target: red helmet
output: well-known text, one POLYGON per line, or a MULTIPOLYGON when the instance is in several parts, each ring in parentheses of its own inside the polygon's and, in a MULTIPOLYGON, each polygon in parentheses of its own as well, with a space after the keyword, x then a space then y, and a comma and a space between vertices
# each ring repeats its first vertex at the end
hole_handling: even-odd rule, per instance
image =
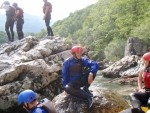
POLYGON ((150 52, 147 52, 149 53, 145 53, 143 56, 143 59, 147 61, 150 61, 150 52))
POLYGON ((73 48, 72 46, 71 52, 74 53, 82 53, 83 52, 83 48, 80 46, 74 46, 73 48))

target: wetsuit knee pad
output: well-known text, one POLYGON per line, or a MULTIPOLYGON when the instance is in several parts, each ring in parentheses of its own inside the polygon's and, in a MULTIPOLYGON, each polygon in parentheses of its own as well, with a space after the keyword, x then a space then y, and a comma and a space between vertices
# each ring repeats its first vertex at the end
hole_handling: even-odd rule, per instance
POLYGON ((74 88, 70 85, 66 85, 64 88, 64 89, 67 93, 71 92, 74 88))
POLYGON ((149 110, 150 108, 150 98, 149 97, 147 104, 149 110))
POLYGON ((137 97, 136 98, 135 93, 132 93, 129 95, 130 97, 131 104, 133 108, 140 108, 141 104, 141 103, 137 97))

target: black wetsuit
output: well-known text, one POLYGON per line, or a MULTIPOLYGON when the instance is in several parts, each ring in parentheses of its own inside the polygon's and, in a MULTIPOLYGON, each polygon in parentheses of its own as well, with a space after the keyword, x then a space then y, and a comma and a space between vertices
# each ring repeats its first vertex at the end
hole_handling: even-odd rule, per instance
POLYGON ((9 6, 9 10, 7 11, 6 12, 6 17, 5 30, 7 34, 8 38, 9 43, 10 42, 13 42, 14 40, 14 30, 13 32, 14 23, 15 9, 11 6, 9 6), (10 30, 9 31, 9 29, 10 29, 10 30))
MULTIPOLYGON (((51 14, 51 10, 47 13, 47 14, 45 18, 45 22, 47 29, 48 36, 54 36, 52 29, 50 26, 51 14)), ((43 7, 43 13, 45 14, 46 7, 49 6, 50 8, 51 9, 52 7, 50 3, 48 2, 46 2, 43 7)))
MULTIPOLYGON (((23 14, 19 15, 17 15, 16 18, 16 20, 17 18, 16 23, 17 21, 16 26, 18 37, 19 40, 23 38, 24 37, 23 28, 24 21, 23 16, 23 14)), ((17 7, 16 10, 20 10, 18 11, 23 10, 21 8, 17 7)), ((23 13, 23 12, 22 11, 22 13, 23 13)))

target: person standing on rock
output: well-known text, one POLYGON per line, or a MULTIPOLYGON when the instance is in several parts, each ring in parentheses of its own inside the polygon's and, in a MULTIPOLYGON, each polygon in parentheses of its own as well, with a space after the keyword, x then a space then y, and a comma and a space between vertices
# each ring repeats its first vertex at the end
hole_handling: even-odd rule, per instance
POLYGON ((64 62, 62 70, 62 82, 64 90, 69 94, 70 94, 76 97, 87 101, 88 103, 88 104, 89 109, 92 105, 93 101, 93 94, 89 91, 89 87, 90 85, 93 81, 95 77, 99 67, 97 63, 93 61, 86 58, 82 57, 83 49, 81 46, 73 46, 71 50, 72 56, 73 57, 69 58, 66 60, 64 62))
POLYGON ((54 36, 52 29, 50 26, 51 15, 52 11, 52 4, 46 0, 43 0, 44 3, 43 10, 44 15, 43 20, 45 20, 45 23, 47 28, 47 32, 48 36, 54 36))
POLYGON ((15 18, 15 7, 14 9, 11 5, 10 7, 10 2, 9 1, 5 1, 0 7, 0 9, 6 9, 6 17, 5 30, 7 34, 8 39, 8 43, 15 41, 14 40, 14 31, 13 30, 15 18))
POLYGON ((25 90, 21 92, 18 96, 18 104, 24 108, 28 113, 57 113, 52 103, 46 98, 42 100, 39 102, 38 103, 37 98, 35 92, 31 90, 25 90))
POLYGON ((134 109, 132 110, 136 109, 137 110, 138 108, 139 112, 141 110, 141 106, 143 106, 148 105, 150 109, 150 100, 148 103, 148 100, 150 96, 150 52, 146 53, 143 55, 143 58, 144 68, 140 70, 138 78, 138 87, 139 91, 134 93, 130 94, 131 105, 132 105, 134 109), (142 85, 142 84, 144 80, 144 89, 142 85))
POLYGON ((24 22, 23 16, 23 12, 24 13, 22 8, 18 7, 18 4, 17 3, 13 3, 13 7, 15 8, 16 12, 16 18, 15 16, 16 22, 16 28, 18 36, 19 41, 20 40, 23 39, 24 35, 23 30, 22 31, 24 22))

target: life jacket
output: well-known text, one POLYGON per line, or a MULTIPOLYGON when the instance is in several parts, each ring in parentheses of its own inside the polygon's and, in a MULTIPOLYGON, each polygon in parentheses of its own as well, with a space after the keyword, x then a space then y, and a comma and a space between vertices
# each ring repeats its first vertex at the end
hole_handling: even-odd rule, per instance
POLYGON ((9 10, 5 12, 7 13, 6 14, 7 18, 10 18, 15 17, 16 12, 15 14, 15 8, 11 6, 9 6, 9 10))
POLYGON ((70 58, 69 61, 69 71, 68 69, 69 74, 68 72, 70 79, 71 82, 69 82, 73 85, 78 86, 76 87, 81 87, 85 85, 86 84, 88 84, 88 80, 87 80, 90 70, 88 67, 83 67, 82 63, 82 59, 78 60, 73 59, 75 58, 70 58), (71 80, 74 79, 73 81, 71 80))
POLYGON ((150 67, 147 67, 144 71, 143 77, 144 79, 145 88, 150 89, 150 67))
POLYGON ((39 102, 41 103, 37 105, 37 107, 41 107, 45 109, 48 113, 57 113, 54 106, 52 102, 46 98, 43 99, 39 102))
POLYGON ((73 60, 73 58, 70 58, 69 61, 69 76, 71 76, 75 73, 81 73, 82 71, 82 60, 73 60))
POLYGON ((18 11, 20 12, 16 14, 16 17, 23 17, 23 13, 24 13, 22 8, 17 7, 16 9, 16 13, 18 11))
POLYGON ((52 11, 52 4, 50 2, 46 2, 43 7, 43 13, 45 14, 46 9, 47 5, 49 8, 48 13, 51 13, 52 11))

